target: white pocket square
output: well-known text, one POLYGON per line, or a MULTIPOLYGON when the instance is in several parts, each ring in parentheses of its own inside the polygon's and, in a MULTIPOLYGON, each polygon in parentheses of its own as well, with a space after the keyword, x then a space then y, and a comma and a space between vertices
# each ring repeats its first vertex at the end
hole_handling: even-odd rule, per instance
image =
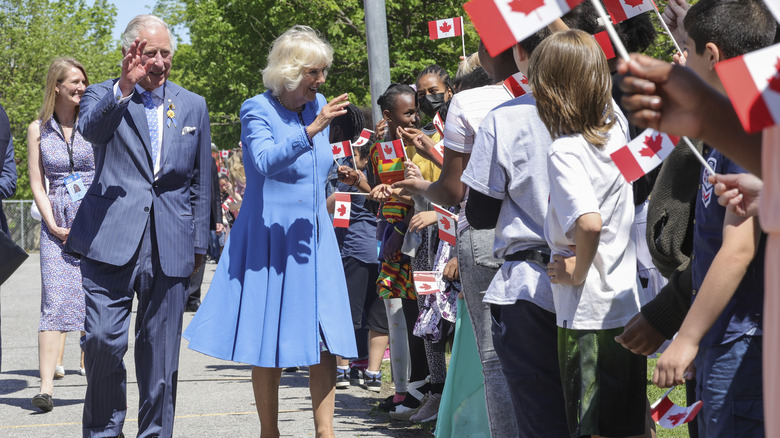
POLYGON ((195 132, 197 128, 192 126, 185 126, 182 130, 182 135, 183 135, 195 132))

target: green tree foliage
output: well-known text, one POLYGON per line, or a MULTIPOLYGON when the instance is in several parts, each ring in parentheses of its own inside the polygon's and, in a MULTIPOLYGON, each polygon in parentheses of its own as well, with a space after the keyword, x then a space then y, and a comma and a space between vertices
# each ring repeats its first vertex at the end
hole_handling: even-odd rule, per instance
POLYGON ((84 0, 54 2, 47 0, 0 0, 0 101, 8 113, 11 124, 19 175, 16 199, 32 199, 27 171, 27 147, 26 136, 27 126, 35 119, 42 102, 46 76, 50 62, 60 56, 72 57, 83 63, 91 82, 98 82, 119 74, 118 63, 122 56, 111 36, 116 8, 106 0, 95 0, 91 6, 84 0))
MULTIPOLYGON (((295 24, 307 25, 321 31, 334 48, 334 60, 326 83, 321 89, 325 96, 330 98, 345 92, 350 93, 350 100, 357 105, 370 105, 370 100, 364 7, 360 0, 159 0, 155 11, 172 23, 186 25, 190 32, 191 46, 181 45, 175 57, 171 79, 206 98, 211 116, 213 141, 221 148, 235 148, 240 136, 238 113, 243 100, 264 91, 261 72, 271 45, 276 37, 295 24)), ((464 15, 461 1, 386 0, 391 77, 394 82, 413 83, 418 72, 428 64, 438 63, 454 76, 462 50, 460 37, 431 41, 428 36, 427 21, 464 15)), ((466 17, 466 53, 476 51, 479 39, 466 17)))

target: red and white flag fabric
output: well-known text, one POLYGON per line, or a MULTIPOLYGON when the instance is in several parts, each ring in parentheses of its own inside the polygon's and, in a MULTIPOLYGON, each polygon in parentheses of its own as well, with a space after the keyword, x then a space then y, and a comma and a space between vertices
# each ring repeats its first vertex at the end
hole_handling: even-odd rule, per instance
POLYGON ((452 245, 456 245, 457 225, 457 217, 442 207, 432 203, 432 204, 437 215, 437 223, 439 231, 439 238, 452 245))
POLYGON ((374 133, 373 131, 364 128, 361 132, 360 137, 353 143, 353 147, 358 147, 362 146, 366 144, 370 141, 371 137, 374 133))
POLYGON ((523 95, 531 91, 531 87, 527 78, 523 73, 517 72, 511 76, 506 79, 503 83, 504 89, 516 98, 523 95))
POLYGON ((693 420, 701 408, 703 404, 701 400, 697 401, 689 407, 684 407, 677 405, 670 400, 667 393, 660 399, 651 406, 651 416, 655 422, 665 428, 669 429, 677 427, 693 420))
POLYGON ((334 227, 338 227, 347 228, 349 225, 351 209, 351 196, 347 193, 335 193, 335 199, 334 218, 333 223, 334 227))
POLYGON ((777 21, 780 22, 780 2, 776 0, 765 0, 764 3, 774 16, 777 21))
POLYGON ((229 150, 220 150, 219 153, 220 157, 224 159, 227 159, 229 156, 229 150))
POLYGON ((653 0, 603 0, 605 6, 612 20, 613 24, 616 24, 638 15, 647 11, 652 11, 655 7, 653 0))
POLYGON ((444 124, 441 117, 439 113, 437 112, 433 118, 433 124, 438 132, 443 139, 444 136, 444 124))
POLYGON ((376 146, 381 160, 391 160, 403 157, 405 158, 405 152, 404 145, 401 139, 387 142, 379 142, 376 146))
POLYGON ((472 0, 463 5, 487 49, 492 56, 496 56, 541 29, 568 12, 584 0, 472 0))
POLYGON ((219 173, 221 174, 228 175, 228 169, 225 167, 220 167, 219 169, 219 173))
POLYGON ((671 153, 680 138, 648 128, 631 142, 613 152, 610 156, 620 171, 628 182, 632 182, 643 176, 659 165, 671 153))
POLYGON ((413 280, 417 294, 418 295, 428 295, 441 291, 438 282, 438 278, 441 277, 441 272, 429 271, 413 271, 413 280))
POLYGON ((428 23, 429 29, 429 36, 432 41, 437 39, 453 37, 462 35, 461 17, 455 17, 446 19, 429 21, 428 23))
POLYGON ((616 57, 615 53, 614 48, 611 41, 607 31, 603 31, 593 35, 605 54, 607 60, 611 59, 616 57))
POLYGON ((746 133, 754 133, 780 122, 780 44, 776 44, 741 56, 717 63, 715 68, 746 133))
POLYGON ((353 156, 352 151, 352 146, 349 140, 331 144, 331 150, 333 154, 334 158, 339 159, 337 158, 342 158, 349 157, 353 156))
POLYGON ((444 149, 443 144, 443 140, 441 140, 433 146, 430 150, 430 152, 433 157, 438 163, 440 165, 444 164, 443 163, 443 151, 444 149))

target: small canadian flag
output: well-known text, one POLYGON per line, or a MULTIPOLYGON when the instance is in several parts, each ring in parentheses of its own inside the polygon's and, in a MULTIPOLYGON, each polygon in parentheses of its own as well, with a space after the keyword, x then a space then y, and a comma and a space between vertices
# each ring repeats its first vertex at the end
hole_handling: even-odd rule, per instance
POLYGON ((442 120, 441 115, 437 112, 433 118, 433 124, 440 135, 443 139, 444 133, 444 124, 442 120))
POLYGON ((780 122, 780 44, 777 44, 734 58, 716 64, 716 71, 746 132, 754 133, 780 122))
POLYGON ((429 271, 413 271, 413 279, 417 295, 429 295, 440 291, 440 287, 437 279, 441 277, 441 272, 429 271))
POLYGON ((701 408, 703 404, 701 400, 697 401, 688 407, 681 407, 670 400, 668 396, 670 391, 668 391, 665 395, 651 406, 651 416, 656 423, 667 429, 675 428, 681 425, 689 422, 693 420, 701 408))
POLYGON ((219 169, 219 173, 221 174, 228 175, 228 169, 225 167, 220 167, 219 169))
POLYGON ((605 54, 607 60, 611 59, 616 57, 613 46, 607 31, 603 31, 593 35, 605 54))
POLYGON ((430 38, 432 40, 457 36, 462 35, 462 17, 455 17, 446 19, 430 21, 428 22, 430 38))
POLYGON ((452 245, 456 245, 457 219, 454 215, 442 207, 432 203, 432 204, 437 215, 437 223, 439 231, 439 238, 452 245))
POLYGON ((518 42, 523 40, 568 12, 584 0, 471 0, 463 5, 489 53, 493 56, 497 56, 518 42))
POLYGON ((382 160, 391 160, 403 157, 405 158, 405 152, 403 143, 400 139, 387 142, 381 142, 376 145, 377 149, 382 160))
POLYGON ((349 225, 351 209, 351 196, 347 193, 335 193, 335 201, 334 218, 333 223, 334 227, 340 227, 347 228, 349 225))
POLYGON ((527 78, 523 73, 517 72, 511 76, 506 79, 503 83, 504 88, 515 98, 523 95, 531 91, 531 87, 527 78))
POLYGON ((354 147, 359 147, 364 145, 368 143, 371 137, 374 133, 375 132, 364 128, 361 132, 361 133, 359 137, 352 145, 354 147))
POLYGON ((354 154, 352 154, 351 142, 349 140, 331 144, 331 150, 333 154, 334 158, 341 158, 350 157, 354 154))
POLYGON ((655 7, 653 0, 604 0, 604 4, 612 20, 613 24, 619 23, 647 11, 652 11, 655 7))
POLYGON ((229 157, 229 151, 227 150, 220 150, 220 154, 219 152, 221 158, 226 159, 229 157))
POLYGON ((444 164, 443 163, 443 140, 441 140, 433 146, 430 150, 430 152, 433 157, 438 163, 440 165, 444 164))
POLYGON ((671 152, 679 140, 679 137, 673 136, 649 128, 636 138, 624 146, 611 153, 610 156, 620 171, 628 182, 632 182, 643 176, 659 165, 671 152))

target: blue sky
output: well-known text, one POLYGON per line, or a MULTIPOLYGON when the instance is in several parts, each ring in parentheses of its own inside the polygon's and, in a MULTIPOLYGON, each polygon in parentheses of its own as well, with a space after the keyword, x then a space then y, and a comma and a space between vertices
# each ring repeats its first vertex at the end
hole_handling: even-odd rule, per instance
MULTIPOLYGON (((128 22, 137 15, 151 13, 154 5, 154 0, 113 0, 110 2, 117 6, 117 15, 115 19, 115 24, 113 34, 114 39, 119 40, 128 22)), ((182 33, 180 43, 189 43, 189 35, 186 31, 182 33)))

